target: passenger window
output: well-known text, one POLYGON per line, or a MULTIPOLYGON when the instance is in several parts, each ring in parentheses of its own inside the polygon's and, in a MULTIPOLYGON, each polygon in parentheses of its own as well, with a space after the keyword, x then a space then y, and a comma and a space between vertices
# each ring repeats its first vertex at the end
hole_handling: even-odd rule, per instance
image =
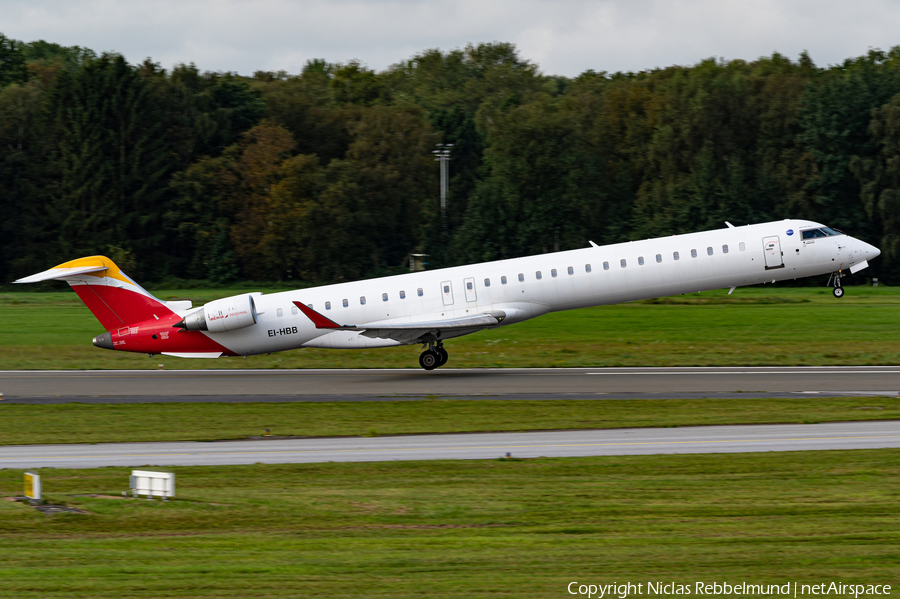
POLYGON ((471 291, 473 288, 473 283, 471 282, 467 282, 466 285, 467 290, 471 291))
POLYGON ((484 286, 486 287, 490 287, 491 283, 489 278, 485 278, 484 281, 484 286))
POLYGON ((423 290, 422 288, 418 288, 417 291, 417 295, 420 297, 424 296, 423 295, 423 290))
POLYGON ((655 258, 657 263, 661 263, 662 262, 662 258, 661 254, 657 254, 655 258))
POLYGON ((519 272, 518 277, 519 282, 524 282, 524 274, 520 273, 519 272))
POLYGON ((542 275, 541 271, 536 271, 535 275, 537 280, 538 280, 542 279, 542 275))
POLYGON ((710 256, 714 255, 713 254, 713 249, 712 247, 708 247, 707 250, 707 254, 710 256))
POLYGON ((569 275, 573 275, 574 273, 574 269, 572 266, 568 266, 570 267, 567 267, 567 274, 569 275))
POLYGON ((692 249, 691 252, 691 256, 692 258, 696 258, 697 256, 697 251, 696 249, 692 249))
POLYGON ((406 295, 404 290, 401 290, 399 293, 400 300, 401 299, 405 299, 406 295))
POLYGON ((331 308, 331 303, 330 301, 326 301, 325 304, 325 308, 326 310, 330 310, 331 308))
POLYGON ((741 251, 745 251, 746 247, 744 242, 740 242, 739 245, 739 250, 741 251))
POLYGON ((680 256, 678 251, 674 251, 676 252, 673 252, 673 259, 676 260, 676 261, 680 259, 680 256))
POLYGON ((644 265, 644 259, 642 256, 638 258, 638 264, 640 265, 644 265))
POLYGON ((449 285, 445 285, 443 288, 443 292, 446 294, 448 294, 450 293, 450 289, 449 285))
POLYGON ((298 314, 299 309, 295 306, 292 306, 291 309, 291 314, 294 315, 298 314))
POLYGON ((364 305, 366 304, 366 300, 365 296, 361 296, 360 299, 360 305, 364 305))
POLYGON ((586 273, 590 273, 592 269, 591 265, 589 264, 585 264, 585 271, 586 273))
POLYGON ((552 278, 556 278, 557 276, 557 271, 556 269, 552 269, 551 272, 551 276, 552 278))
POLYGON ((627 264, 625 259, 621 259, 620 261, 620 265, 623 269, 624 268, 628 265, 627 264))
POLYGON ((603 264, 603 269, 605 270, 609 270, 609 263, 606 261, 604 261, 603 264))
POLYGON ((343 299, 342 302, 343 307, 348 307, 349 303, 347 299, 343 299))
POLYGON ((723 254, 727 254, 729 250, 728 249, 728 245, 726 244, 722 246, 722 250, 723 254))
POLYGON ((501 276, 501 283, 502 285, 506 285, 507 283, 507 277, 505 276, 501 276))
POLYGON ((382 300, 385 302, 389 301, 388 300, 388 295, 387 293, 383 293, 382 296, 382 300))
POLYGON ((282 317, 283 315, 283 309, 281 308, 277 308, 276 313, 277 317, 282 317))

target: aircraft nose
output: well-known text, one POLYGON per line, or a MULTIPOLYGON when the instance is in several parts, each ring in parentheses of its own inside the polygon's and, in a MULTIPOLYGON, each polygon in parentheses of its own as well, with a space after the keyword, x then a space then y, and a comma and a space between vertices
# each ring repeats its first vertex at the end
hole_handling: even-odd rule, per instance
POLYGON ((874 246, 867 243, 863 242, 863 250, 866 260, 870 260, 878 257, 881 253, 880 249, 874 246))

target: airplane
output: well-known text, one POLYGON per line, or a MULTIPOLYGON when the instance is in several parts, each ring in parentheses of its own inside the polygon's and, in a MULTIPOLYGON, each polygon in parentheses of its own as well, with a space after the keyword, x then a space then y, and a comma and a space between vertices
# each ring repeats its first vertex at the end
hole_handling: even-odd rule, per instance
POLYGON ((24 284, 58 279, 67 282, 107 331, 93 339, 93 345, 106 349, 190 358, 255 355, 301 348, 363 349, 422 344, 419 366, 430 371, 448 362, 444 341, 483 330, 518 323, 552 312, 710 290, 766 283, 829 274, 835 298, 843 297, 842 277, 868 267, 868 261, 880 255, 880 249, 815 221, 785 220, 713 230, 602 246, 592 243, 587 248, 268 294, 246 293, 213 301, 195 309, 190 301, 163 301, 150 294, 103 255, 80 258, 14 282, 24 284))

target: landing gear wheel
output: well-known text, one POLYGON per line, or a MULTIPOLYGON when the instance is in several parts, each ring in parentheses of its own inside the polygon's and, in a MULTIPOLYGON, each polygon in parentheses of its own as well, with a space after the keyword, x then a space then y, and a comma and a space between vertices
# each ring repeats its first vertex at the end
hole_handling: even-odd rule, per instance
POLYGON ((437 367, 442 367, 448 361, 449 355, 446 349, 442 347, 439 347, 434 350, 439 354, 440 358, 437 367))
POLYGON ((441 358, 439 353, 431 349, 430 349, 420 353, 419 362, 421 367, 426 370, 432 370, 439 366, 439 364, 441 358))
POLYGON ((844 296, 844 290, 842 286, 841 280, 844 275, 842 270, 831 274, 828 284, 831 285, 832 283, 834 287, 833 291, 834 298, 840 298, 844 296))

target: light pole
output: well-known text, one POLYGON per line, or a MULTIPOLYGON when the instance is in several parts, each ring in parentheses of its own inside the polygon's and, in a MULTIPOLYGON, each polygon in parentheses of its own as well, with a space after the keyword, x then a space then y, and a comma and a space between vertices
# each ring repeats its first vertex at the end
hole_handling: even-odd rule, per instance
POLYGON ((449 187, 449 168, 450 154, 454 144, 435 144, 439 149, 432 151, 435 156, 435 160, 440 162, 440 171, 441 175, 440 190, 440 199, 442 227, 446 230, 446 200, 449 187))

